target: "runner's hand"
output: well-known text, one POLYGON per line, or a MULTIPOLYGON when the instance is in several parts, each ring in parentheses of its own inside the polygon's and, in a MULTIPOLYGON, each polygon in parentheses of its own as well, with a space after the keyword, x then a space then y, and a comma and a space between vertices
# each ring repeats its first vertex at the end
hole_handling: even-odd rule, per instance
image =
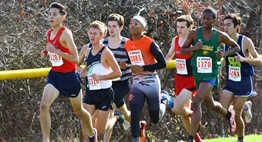
POLYGON ((127 67, 127 66, 124 60, 122 60, 119 64, 120 68, 122 69, 126 69, 127 67))
POLYGON ((202 48, 203 46, 203 42, 201 41, 199 41, 192 47, 196 50, 198 50, 202 48))
POLYGON ((100 77, 96 74, 92 74, 91 76, 94 80, 95 81, 100 81, 100 77))
POLYGON ((41 57, 41 58, 45 58, 47 56, 48 52, 48 51, 44 49, 43 51, 42 49, 40 53, 41 57))
POLYGON ((132 73, 136 73, 134 74, 138 73, 143 72, 143 67, 141 66, 135 65, 131 65, 131 69, 132 73))
POLYGON ((57 54, 59 50, 59 49, 50 43, 47 43, 46 48, 46 50, 52 53, 56 53, 57 54))
POLYGON ((223 52, 221 51, 216 51, 215 54, 216 52, 216 57, 219 58, 223 58, 223 52))
POLYGON ((243 62, 243 60, 244 58, 238 54, 239 55, 237 55, 234 57, 236 62, 243 62))

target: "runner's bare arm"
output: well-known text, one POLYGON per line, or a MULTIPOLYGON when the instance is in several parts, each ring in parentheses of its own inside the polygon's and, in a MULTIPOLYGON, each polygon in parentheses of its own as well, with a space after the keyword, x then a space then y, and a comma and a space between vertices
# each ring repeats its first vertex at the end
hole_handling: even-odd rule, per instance
POLYGON ((244 47, 246 47, 245 49, 247 50, 248 54, 245 54, 249 57, 240 57, 243 58, 239 61, 244 62, 257 66, 261 66, 262 65, 262 61, 258 53, 255 48, 253 43, 251 39, 247 37, 244 37, 244 42, 243 40, 244 47))
POLYGON ((84 69, 79 65, 82 65, 84 61, 86 51, 89 45, 87 44, 88 45, 84 45, 81 49, 78 55, 79 55, 79 59, 77 65, 77 71, 80 72, 84 69))
POLYGON ((221 63, 219 71, 220 76, 222 76, 223 69, 226 65, 225 58, 222 58, 221 61, 221 63))
POLYGON ((174 51, 175 47, 174 49, 175 45, 175 36, 172 40, 170 48, 167 55, 166 55, 165 59, 166 63, 169 63, 171 59, 172 61, 172 57, 173 58, 175 54, 175 49, 174 51))
MULTIPOLYGON (((43 58, 47 57, 48 53, 49 52, 45 49, 47 48, 44 49, 40 51, 40 56, 43 58)), ((46 38, 48 38, 47 34, 48 32, 47 30, 46 34, 46 38)))
POLYGON ((194 29, 195 30, 191 30, 188 35, 186 40, 181 48, 181 54, 183 55, 187 55, 196 50, 201 49, 203 45, 201 41, 198 41, 195 46, 192 46, 192 44, 195 39, 196 34, 196 30, 194 29))
MULTIPOLYGON (((227 52, 223 52, 223 56, 227 56, 232 55, 239 51, 240 49, 239 45, 225 33, 223 32, 219 32, 218 36, 219 40, 219 43, 221 43, 221 42, 229 46, 231 49, 226 51, 227 52)), ((224 47, 223 45, 222 48, 224 47)))
POLYGON ((111 80, 115 78, 121 77, 122 74, 119 66, 111 50, 107 48, 105 48, 104 52, 103 50, 102 56, 105 56, 102 58, 105 58, 107 63, 109 66, 110 68, 111 66, 112 71, 111 73, 107 75, 99 76, 99 80, 111 80))
POLYGON ((80 74, 81 78, 83 78, 87 77, 88 73, 87 65, 81 70, 80 74))

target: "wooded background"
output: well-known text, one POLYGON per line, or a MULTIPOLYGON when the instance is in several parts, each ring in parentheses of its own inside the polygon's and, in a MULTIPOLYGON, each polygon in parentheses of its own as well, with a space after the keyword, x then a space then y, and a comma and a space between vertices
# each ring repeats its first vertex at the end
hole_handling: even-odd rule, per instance
MULTIPOLYGON (((84 44, 88 43, 87 28, 92 21, 97 20, 105 22, 109 14, 114 13, 119 13, 125 17, 125 27, 121 35, 130 38, 128 27, 131 18, 138 13, 140 9, 145 8, 140 15, 146 18, 148 25, 145 34, 153 38, 160 46, 165 56, 170 48, 171 40, 176 34, 174 22, 177 17, 182 14, 191 14, 194 20, 196 26, 201 25, 200 18, 202 10, 208 7, 212 7, 217 10, 218 15, 216 27, 221 30, 223 16, 228 13, 236 13, 241 16, 243 23, 241 32, 252 39, 258 52, 261 53, 262 20, 261 16, 262 10, 262 0, 256 0, 167 0, 63 0, 57 0, 67 7, 68 15, 64 23, 73 33, 75 42, 79 51, 84 44)), ((45 34, 49 28, 48 15, 50 0, 0 0, 0 52, 0 70, 15 70, 33 68, 49 67, 50 64, 48 60, 40 58, 40 50, 44 48, 46 43, 45 34)), ((15 141, 41 141, 42 137, 39 120, 39 104, 41 99, 43 88, 46 82, 46 77, 41 78, 0 81, 0 141, 14 142, 15 141)), ((68 99, 63 97, 59 97, 50 108, 52 122, 51 137, 53 141, 80 141, 79 123, 78 119, 73 113, 72 108, 68 99)), ((148 123, 146 130, 147 137, 146 142, 167 140, 171 142, 179 140, 186 140, 188 135, 182 125, 180 118, 169 110, 161 121, 156 125, 150 122, 147 109, 147 105, 145 105, 141 119, 145 119, 148 123)), ((252 122, 246 125, 246 134, 262 133, 261 98, 261 75, 262 77, 261 67, 256 67, 254 78, 254 89, 258 92, 258 96, 248 99, 253 102, 253 118, 252 122)), ((218 115, 209 110, 203 105, 203 109, 202 128, 199 134, 204 138, 211 138, 221 136, 227 136, 227 125, 221 125, 226 123, 222 122, 218 115)), ((173 80, 176 70, 174 69, 159 70, 162 87, 175 97, 173 80)), ((116 124, 111 141, 124 142, 131 141, 131 135, 129 130, 125 132, 120 124, 116 124)), ((219 99, 220 90, 214 90, 214 98, 219 99)))

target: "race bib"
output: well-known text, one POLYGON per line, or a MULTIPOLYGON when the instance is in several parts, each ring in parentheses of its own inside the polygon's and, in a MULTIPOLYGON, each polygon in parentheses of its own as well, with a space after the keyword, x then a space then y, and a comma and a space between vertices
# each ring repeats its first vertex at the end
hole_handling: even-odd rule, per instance
POLYGON ((200 73, 212 73, 212 59, 209 57, 197 57, 197 72, 200 73))
POLYGON ((145 65, 143 59, 142 54, 140 50, 132 50, 134 51, 129 51, 128 54, 132 65, 138 65, 142 66, 145 65))
POLYGON ((177 72, 178 74, 182 74, 183 75, 188 74, 188 72, 186 66, 186 60, 184 59, 176 59, 176 66, 177 72))
POLYGON ((97 90, 101 89, 100 82, 101 81, 95 81, 91 76, 89 77, 88 78, 88 82, 89 90, 97 90))
POLYGON ((61 66, 63 63, 62 57, 54 53, 49 53, 49 59, 53 67, 54 66, 61 66))
POLYGON ((241 71, 240 67, 237 67, 229 66, 229 78, 227 78, 233 81, 241 81, 241 71))

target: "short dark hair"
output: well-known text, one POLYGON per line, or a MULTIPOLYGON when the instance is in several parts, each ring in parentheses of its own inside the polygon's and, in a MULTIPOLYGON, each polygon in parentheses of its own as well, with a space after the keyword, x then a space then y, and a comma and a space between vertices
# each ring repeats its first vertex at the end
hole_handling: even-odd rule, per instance
POLYGON ((101 35, 107 32, 107 27, 103 22, 96 20, 94 21, 90 24, 89 29, 91 28, 95 28, 99 29, 100 33, 100 35, 101 35))
POLYGON ((179 16, 176 20, 178 22, 186 22, 187 28, 194 24, 194 22, 191 16, 189 15, 181 15, 183 16, 179 16))
POLYGON ((124 21, 125 23, 124 18, 122 15, 116 13, 112 13, 112 15, 111 13, 107 19, 107 21, 116 21, 118 23, 119 27, 124 26, 124 21))
POLYGON ((63 16, 67 15, 66 9, 65 6, 57 2, 54 2, 50 4, 50 8, 57 8, 58 9, 60 14, 63 16))
MULTIPOLYGON (((235 14, 229 14, 225 16, 223 20, 223 21, 227 19, 232 19, 232 21, 234 25, 235 28, 237 25, 241 26, 242 22, 241 17, 235 14)), ((238 27, 237 32, 240 33, 240 28, 239 29, 238 27)))
POLYGON ((215 19, 216 19, 217 15, 217 14, 216 10, 210 7, 208 8, 207 8, 201 13, 207 12, 211 14, 212 14, 212 18, 215 19))

